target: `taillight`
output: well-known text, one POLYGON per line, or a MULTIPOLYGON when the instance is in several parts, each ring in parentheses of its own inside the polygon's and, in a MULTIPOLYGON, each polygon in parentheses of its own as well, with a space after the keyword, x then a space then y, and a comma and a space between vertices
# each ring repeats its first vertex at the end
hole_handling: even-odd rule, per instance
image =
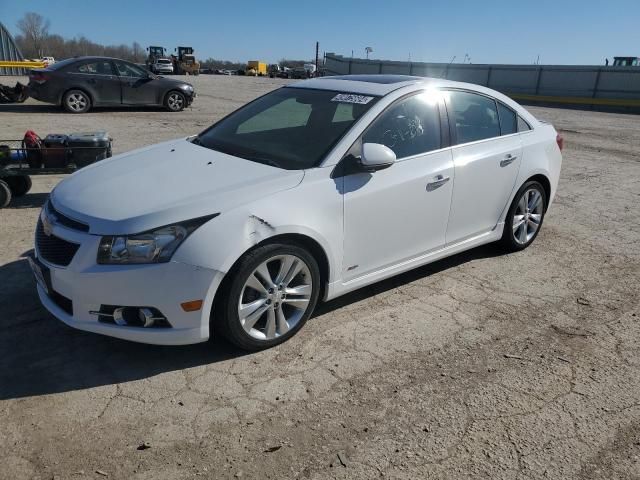
POLYGON ((562 135, 558 133, 556 137, 556 142, 561 152, 563 150, 564 144, 564 139, 562 135))
POLYGON ((40 84, 42 84, 46 82, 49 78, 49 77, 46 73, 42 72, 31 72, 30 76, 29 74, 30 81, 40 84))

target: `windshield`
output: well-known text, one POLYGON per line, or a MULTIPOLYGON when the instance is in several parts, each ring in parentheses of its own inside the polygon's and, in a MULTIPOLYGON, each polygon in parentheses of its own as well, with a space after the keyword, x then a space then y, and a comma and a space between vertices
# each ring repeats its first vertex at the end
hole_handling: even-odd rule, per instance
POLYGON ((349 94, 326 90, 317 90, 285 87, 272 92, 256 100, 234 112, 196 137, 193 142, 204 147, 257 162, 291 170, 307 169, 319 164, 327 153, 363 114, 377 101, 377 97, 349 94))

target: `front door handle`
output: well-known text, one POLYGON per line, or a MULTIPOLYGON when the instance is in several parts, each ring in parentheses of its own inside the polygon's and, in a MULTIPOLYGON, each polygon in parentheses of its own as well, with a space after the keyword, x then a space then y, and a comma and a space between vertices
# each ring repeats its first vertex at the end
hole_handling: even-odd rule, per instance
POLYGON ((507 154, 504 159, 500 161, 500 165, 501 167, 505 167, 514 162, 518 157, 514 155, 508 154, 507 154))
POLYGON ((427 191, 432 191, 440 187, 446 183, 450 180, 450 176, 436 175, 438 176, 434 177, 433 181, 428 183, 426 187, 427 191))

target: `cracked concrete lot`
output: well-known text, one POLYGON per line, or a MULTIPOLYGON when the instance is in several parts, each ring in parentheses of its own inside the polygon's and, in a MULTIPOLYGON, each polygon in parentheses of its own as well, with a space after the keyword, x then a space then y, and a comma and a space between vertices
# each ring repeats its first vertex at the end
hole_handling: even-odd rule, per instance
MULTIPOLYGON (((99 478, 156 479, 192 478, 409 479, 425 478, 556 479, 640 479, 640 278, 640 116, 530 107, 535 116, 551 121, 565 136, 564 162, 558 194, 536 242, 525 252, 507 255, 488 245, 364 289, 322 306, 297 337, 277 348, 248 356, 219 341, 187 347, 152 347, 74 331, 53 318, 39 305, 24 253, 30 250, 38 209, 60 177, 37 177, 33 192, 0 212, 0 478, 99 478)), ((202 76, 193 79, 199 95, 192 109, 178 114, 155 111, 104 110, 74 117, 34 101, 19 106, 0 106, 2 137, 20 137, 28 127, 42 134, 106 128, 114 138, 117 152, 196 132, 244 102, 285 82, 279 80, 202 76)))

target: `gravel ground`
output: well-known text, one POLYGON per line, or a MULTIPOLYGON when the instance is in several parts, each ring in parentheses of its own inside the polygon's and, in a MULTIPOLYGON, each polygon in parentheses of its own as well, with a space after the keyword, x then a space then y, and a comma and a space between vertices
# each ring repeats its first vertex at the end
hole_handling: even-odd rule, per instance
MULTIPOLYGON (((640 479, 640 333, 639 316, 640 216, 640 116, 531 107, 534 115, 552 121, 566 136, 565 158, 558 194, 536 242, 524 252, 504 256, 492 246, 483 247, 382 282, 321 306, 299 335, 281 347, 255 354, 242 354, 220 341, 185 347, 157 347, 134 344, 72 330, 54 319, 39 305, 24 253, 32 249, 32 235, 39 208, 60 177, 37 177, 33 192, 0 212, 0 478, 127 478, 142 479, 207 478, 343 478, 640 479)), ((117 152, 196 132, 244 102, 285 82, 255 78, 202 76, 193 79, 199 95, 192 109, 176 114, 155 110, 103 110, 75 117, 34 101, 14 106, 0 106, 0 137, 20 137, 28 127, 42 134, 106 128, 114 138, 117 152)))

